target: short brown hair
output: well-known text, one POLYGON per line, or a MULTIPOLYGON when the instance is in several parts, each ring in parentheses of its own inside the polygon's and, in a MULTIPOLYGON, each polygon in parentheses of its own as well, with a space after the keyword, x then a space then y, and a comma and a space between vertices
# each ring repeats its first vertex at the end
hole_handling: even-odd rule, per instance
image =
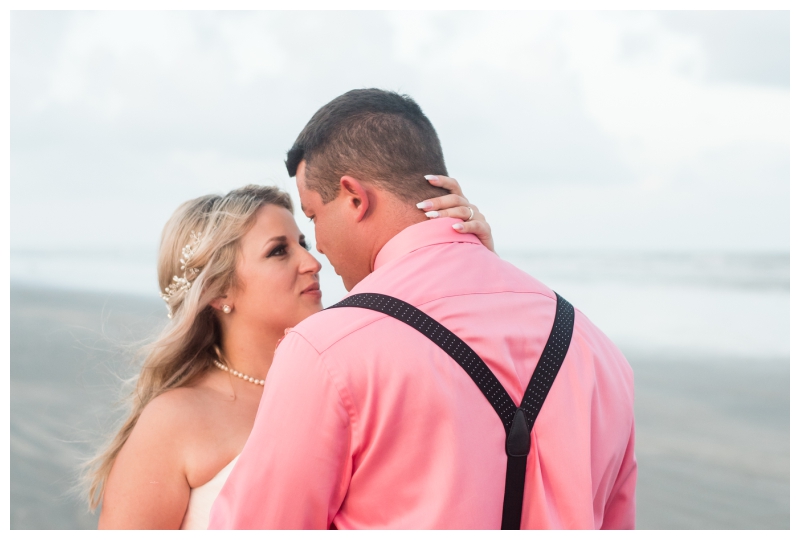
POLYGON ((444 194, 448 191, 430 185, 423 177, 427 174, 447 175, 442 149, 436 131, 417 103, 408 96, 374 88, 352 90, 336 98, 318 110, 304 128, 287 154, 286 165, 290 176, 295 176, 299 163, 306 160, 307 188, 320 193, 323 203, 328 203, 336 197, 339 191, 339 179, 346 174, 365 181, 371 181, 403 200, 415 202, 444 194))

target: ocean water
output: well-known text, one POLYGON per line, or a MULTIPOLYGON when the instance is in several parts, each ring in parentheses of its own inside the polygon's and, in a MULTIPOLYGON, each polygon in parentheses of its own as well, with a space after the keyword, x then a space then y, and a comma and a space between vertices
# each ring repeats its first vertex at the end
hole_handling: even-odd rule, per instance
POLYGON ((552 253, 548 254, 512 253, 503 257, 546 284, 570 301, 611 338, 624 351, 657 353, 676 358, 712 358, 726 360, 789 359, 789 254, 665 253, 598 253, 586 254, 552 253))
MULTIPOLYGON (((625 351, 642 351, 682 358, 757 359, 789 358, 789 253, 569 253, 508 251, 499 253, 501 257, 538 279, 573 303, 625 351)), ((11 279, 13 283, 28 286, 129 294, 158 298, 155 270, 156 250, 140 248, 114 251, 53 251, 11 250, 11 279)), ((320 277, 324 306, 332 305, 347 293, 325 256, 316 255, 323 265, 320 277)))
MULTIPOLYGON (((636 387, 637 523, 638 528, 779 529, 789 527, 789 254, 656 254, 503 252, 501 256, 557 291, 581 310, 619 346, 633 367, 636 387)), ((155 281, 155 253, 144 249, 113 252, 11 252, 10 512, 12 529, 94 529, 98 520, 75 489, 80 461, 91 454, 119 416, 114 406, 120 396, 121 378, 135 374, 134 346, 148 340, 167 322, 155 281)), ((330 306, 345 294, 343 285, 322 256, 323 303, 330 306)))

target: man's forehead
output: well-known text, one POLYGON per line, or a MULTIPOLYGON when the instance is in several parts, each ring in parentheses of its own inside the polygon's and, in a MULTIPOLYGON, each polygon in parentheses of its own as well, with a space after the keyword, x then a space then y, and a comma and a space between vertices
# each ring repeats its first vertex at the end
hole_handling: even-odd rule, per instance
POLYGON ((301 161, 296 171, 295 178, 296 183, 298 190, 302 194, 305 189, 305 161, 301 161))
POLYGON ((316 205, 314 200, 308 196, 307 191, 305 194, 301 194, 300 199, 300 208, 303 213, 307 215, 310 213, 314 213, 316 205))
POLYGON ((297 187, 300 200, 300 207, 303 212, 306 213, 310 210, 310 206, 314 206, 314 197, 312 196, 313 192, 308 189, 305 184, 305 162, 303 159, 298 167, 296 176, 295 177, 297 187))
POLYGON ((304 187, 299 179, 297 181, 301 211, 305 214, 308 214, 309 210, 309 205, 312 201, 308 199, 308 195, 304 187))
POLYGON ((306 166, 306 160, 304 159, 299 162, 299 163, 295 172, 295 177, 298 185, 302 184, 305 178, 306 166))

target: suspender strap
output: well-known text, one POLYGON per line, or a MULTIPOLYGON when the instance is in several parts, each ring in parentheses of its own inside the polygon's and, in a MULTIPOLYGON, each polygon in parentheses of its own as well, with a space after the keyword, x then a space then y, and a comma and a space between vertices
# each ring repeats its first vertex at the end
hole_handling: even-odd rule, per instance
POLYGON ((507 392, 481 358, 463 341, 435 320, 417 308, 394 297, 373 293, 363 293, 350 296, 329 308, 358 307, 381 312, 411 326, 427 337, 456 361, 469 375, 490 403, 502 422, 506 433, 506 452, 508 457, 501 529, 520 529, 527 460, 531 444, 530 432, 566 355, 571 340, 574 322, 574 310, 571 304, 556 294, 557 302, 556 316, 552 330, 519 408, 513 402, 507 392))
POLYGON ((520 406, 515 412, 514 424, 506 442, 506 452, 508 456, 503 510, 502 529, 520 529, 527 461, 531 443, 530 433, 545 400, 565 358, 570 345, 574 326, 574 307, 556 293, 557 300, 556 313, 552 329, 538 363, 530 380, 520 406))
POLYGON ((470 347, 454 334, 435 320, 414 306, 391 296, 372 293, 363 293, 350 296, 327 309, 342 307, 357 307, 369 309, 383 313, 403 322, 414 328, 431 340, 455 360, 469 375, 493 407, 503 423, 506 433, 510 431, 514 415, 517 408, 513 401, 495 376, 482 360, 470 347))

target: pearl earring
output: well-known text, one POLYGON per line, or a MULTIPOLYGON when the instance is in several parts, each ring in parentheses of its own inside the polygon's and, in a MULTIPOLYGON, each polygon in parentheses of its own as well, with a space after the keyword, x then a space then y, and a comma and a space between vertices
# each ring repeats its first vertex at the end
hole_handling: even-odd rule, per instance
POLYGON ((231 307, 228 305, 223 305, 222 310, 224 313, 229 314, 231 311, 231 307))

